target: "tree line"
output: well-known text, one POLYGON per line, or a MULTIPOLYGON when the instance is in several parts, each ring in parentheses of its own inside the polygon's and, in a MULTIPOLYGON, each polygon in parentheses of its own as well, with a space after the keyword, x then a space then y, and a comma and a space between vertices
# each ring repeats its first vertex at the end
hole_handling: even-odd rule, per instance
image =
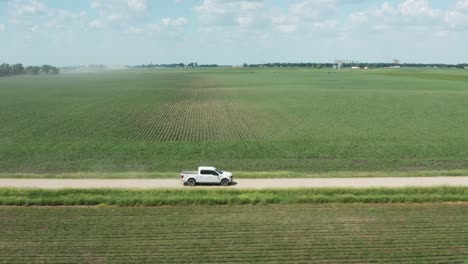
POLYGON ((0 77, 9 76, 28 74, 29 75, 38 75, 42 74, 47 75, 56 75, 60 73, 59 69, 56 67, 50 65, 34 66, 29 66, 25 67, 21 64, 13 64, 11 65, 9 64, 4 63, 0 65, 0 77))
MULTIPOLYGON (((343 63, 341 66, 344 68, 356 67, 365 68, 385 68, 397 66, 404 67, 422 68, 426 67, 437 68, 456 68, 463 69, 468 67, 468 64, 447 64, 435 63, 431 64, 417 63, 404 63, 400 64, 390 63, 367 63, 358 62, 354 63, 343 63)), ((314 63, 310 62, 300 63, 278 63, 250 64, 245 63, 241 66, 246 67, 304 67, 320 69, 323 68, 332 68, 338 64, 334 63, 314 63)), ((145 64, 133 66, 128 66, 131 68, 176 68, 215 67, 230 67, 228 66, 221 66, 217 64, 204 64, 190 63, 186 64, 182 63, 175 63, 173 64, 145 64)))
MULTIPOLYGON (((347 68, 351 67, 370 68, 385 68, 397 66, 404 67, 414 67, 419 68, 426 67, 449 68, 457 68, 464 69, 468 64, 446 64, 436 63, 432 64, 416 63, 404 63, 400 64, 388 63, 343 63, 341 67, 347 68)), ((332 68, 337 63, 276 63, 254 64, 248 64, 244 63, 242 67, 298 67, 323 68, 332 68)))
POLYGON ((199 67, 203 68, 214 67, 219 67, 219 65, 217 64, 199 64, 196 62, 192 62, 187 64, 183 63, 165 64, 145 64, 133 66, 128 66, 131 68, 194 68, 199 67))

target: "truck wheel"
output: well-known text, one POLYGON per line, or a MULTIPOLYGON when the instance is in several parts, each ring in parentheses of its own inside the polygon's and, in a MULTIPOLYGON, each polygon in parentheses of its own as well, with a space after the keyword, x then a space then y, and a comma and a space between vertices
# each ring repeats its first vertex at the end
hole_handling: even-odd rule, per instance
POLYGON ((229 184, 229 180, 225 178, 220 181, 222 182, 220 182, 222 186, 228 186, 229 184))
POLYGON ((190 186, 195 186, 196 182, 195 179, 191 178, 187 181, 187 185, 190 186))

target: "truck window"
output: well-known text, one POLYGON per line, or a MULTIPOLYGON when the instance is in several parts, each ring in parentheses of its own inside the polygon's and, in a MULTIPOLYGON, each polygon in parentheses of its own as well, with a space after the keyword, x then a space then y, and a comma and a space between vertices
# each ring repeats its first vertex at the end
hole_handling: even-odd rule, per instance
POLYGON ((208 170, 201 170, 201 174, 204 175, 210 175, 219 176, 219 175, 216 171, 208 170))

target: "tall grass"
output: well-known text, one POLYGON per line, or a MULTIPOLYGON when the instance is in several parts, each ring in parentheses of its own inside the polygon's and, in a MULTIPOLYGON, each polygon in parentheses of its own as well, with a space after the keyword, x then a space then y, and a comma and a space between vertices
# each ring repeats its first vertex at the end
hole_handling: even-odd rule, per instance
POLYGON ((111 189, 74 189, 54 190, 32 189, 0 189, 0 205, 15 206, 51 206, 100 205, 129 206, 193 205, 231 205, 254 204, 285 204, 318 203, 426 203, 455 202, 468 202, 468 188, 458 187, 434 187, 432 188, 405 188, 389 189, 385 188, 373 189, 305 189, 283 190, 215 190, 198 189, 194 190, 133 190, 111 189))
MULTIPOLYGON (((300 171, 233 171, 236 178, 248 179, 275 178, 359 178, 384 177, 415 177, 450 176, 468 176, 468 169, 460 169, 458 170, 424 170, 402 171, 338 171, 322 172, 300 171)), ((52 179, 161 179, 178 178, 180 172, 176 171, 174 172, 89 172, 67 173, 0 173, 0 178, 31 179, 37 178, 52 179)))

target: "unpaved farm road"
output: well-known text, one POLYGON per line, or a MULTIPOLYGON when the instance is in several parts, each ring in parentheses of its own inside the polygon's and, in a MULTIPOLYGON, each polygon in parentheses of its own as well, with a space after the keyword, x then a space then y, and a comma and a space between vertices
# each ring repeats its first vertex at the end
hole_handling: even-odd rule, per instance
MULTIPOLYGON (((403 187, 421 187, 444 186, 468 186, 468 177, 383 177, 381 178, 299 178, 277 179, 236 179, 236 183, 227 187, 215 186, 197 186, 192 188, 220 188, 245 189, 277 189, 300 188, 338 188, 342 187, 361 188, 384 187, 392 188, 403 187)), ((192 187, 186 187, 177 179, 0 179, 0 188, 35 188, 52 189, 75 188, 125 188, 132 189, 165 189, 190 188, 192 187)))

